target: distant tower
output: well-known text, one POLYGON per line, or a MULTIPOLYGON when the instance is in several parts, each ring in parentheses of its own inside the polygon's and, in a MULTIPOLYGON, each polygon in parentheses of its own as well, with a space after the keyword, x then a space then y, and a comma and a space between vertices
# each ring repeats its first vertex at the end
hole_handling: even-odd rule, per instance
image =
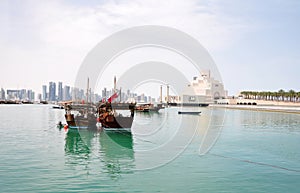
POLYGON ((63 91, 62 82, 58 82, 58 101, 62 101, 63 99, 63 91))
POLYGON ((64 101, 71 100, 70 91, 70 86, 66 86, 66 84, 63 89, 63 99, 64 101))
POLYGON ((54 82, 49 82, 49 101, 56 101, 56 83, 54 82))
POLYGON ((1 90, 0 98, 1 100, 5 100, 6 99, 5 96, 5 91, 2 87, 1 90))
POLYGON ((169 103, 169 85, 167 85, 167 103, 169 103))
POLYGON ((45 101, 47 100, 47 87, 48 86, 44 85, 42 87, 42 100, 45 101))
POLYGON ((107 89, 105 87, 102 91, 102 98, 105 98, 106 100, 107 94, 107 89))
POLYGON ((87 85, 86 98, 86 103, 90 102, 89 101, 89 77, 87 80, 87 85))
POLYGON ((41 101, 42 101, 42 94, 38 94, 38 100, 41 101))

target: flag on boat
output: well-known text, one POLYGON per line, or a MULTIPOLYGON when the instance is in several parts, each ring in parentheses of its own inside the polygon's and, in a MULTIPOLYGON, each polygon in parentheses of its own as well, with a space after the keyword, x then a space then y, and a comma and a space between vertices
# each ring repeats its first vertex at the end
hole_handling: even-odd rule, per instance
POLYGON ((115 99, 118 97, 118 93, 114 93, 109 99, 108 97, 108 102, 110 102, 110 103, 115 99))

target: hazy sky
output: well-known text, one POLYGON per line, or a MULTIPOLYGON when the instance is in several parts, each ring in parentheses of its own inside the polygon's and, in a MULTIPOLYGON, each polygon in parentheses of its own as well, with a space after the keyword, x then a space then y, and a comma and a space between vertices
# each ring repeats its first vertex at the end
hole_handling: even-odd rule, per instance
POLYGON ((262 1, 256 0, 247 1, 233 0, 220 1, 214 0, 163 0, 131 0, 111 1, 107 0, 99 1, 71 0, 65 1, 7 0, 0 0, 0 87, 8 88, 31 88, 41 93, 41 85, 46 84, 50 81, 62 81, 67 84, 73 85, 78 68, 86 55, 97 43, 113 33, 126 28, 141 25, 159 25, 172 27, 187 33, 198 40, 210 53, 219 69, 226 89, 232 94, 236 94, 239 90, 271 90, 288 89, 300 90, 300 5, 300 1, 284 0, 266 0, 262 1))

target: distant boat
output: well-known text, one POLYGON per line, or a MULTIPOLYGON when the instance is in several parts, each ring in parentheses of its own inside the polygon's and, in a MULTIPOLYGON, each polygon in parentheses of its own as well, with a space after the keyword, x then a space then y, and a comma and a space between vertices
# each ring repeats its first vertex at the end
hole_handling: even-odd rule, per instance
POLYGON ((136 111, 139 112, 157 112, 161 109, 163 109, 165 108, 161 105, 163 104, 157 104, 157 106, 154 106, 154 104, 148 103, 139 103, 141 104, 137 104, 135 108, 136 111))
POLYGON ((201 107, 206 107, 210 105, 207 103, 166 103, 170 106, 186 106, 201 107))
POLYGON ((40 101, 40 104, 48 104, 48 102, 46 101, 40 101))
POLYGON ((149 112, 150 110, 150 104, 137 104, 136 108, 135 106, 135 111, 140 112, 149 112))
POLYGON ((59 105, 56 105, 51 107, 54 109, 64 109, 64 107, 59 105))
POLYGON ((198 111, 178 111, 178 114, 185 114, 198 115, 202 112, 198 111))

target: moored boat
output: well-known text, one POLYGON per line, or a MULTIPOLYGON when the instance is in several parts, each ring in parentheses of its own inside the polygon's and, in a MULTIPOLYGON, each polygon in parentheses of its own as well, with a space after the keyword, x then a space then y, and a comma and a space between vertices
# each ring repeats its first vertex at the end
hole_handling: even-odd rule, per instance
POLYGON ((98 108, 98 122, 102 124, 101 125, 104 130, 119 131, 123 130, 130 131, 133 122, 134 116, 134 105, 130 105, 128 106, 128 110, 130 110, 130 114, 129 116, 125 116, 122 114, 117 112, 115 108, 114 110, 112 107, 112 104, 109 102, 105 102, 107 103, 101 103, 98 108))
POLYGON ((135 107, 135 111, 140 112, 149 112, 150 110, 150 105, 148 104, 139 104, 135 107))
POLYGON ((51 107, 54 109, 64 109, 64 107, 60 105, 55 105, 51 107))
POLYGON ((185 114, 198 115, 202 112, 198 111, 178 111, 178 114, 185 114))
POLYGON ((150 103, 140 103, 142 104, 137 104, 135 108, 136 111, 139 112, 157 112, 161 109, 163 109, 165 108, 161 105, 163 104, 157 104, 155 107, 154 104, 150 103))
POLYGON ((67 104, 65 107, 65 112, 66 110, 65 117, 66 121, 69 129, 84 129, 93 130, 97 129, 97 117, 95 113, 94 107, 90 105, 73 105, 67 104))

